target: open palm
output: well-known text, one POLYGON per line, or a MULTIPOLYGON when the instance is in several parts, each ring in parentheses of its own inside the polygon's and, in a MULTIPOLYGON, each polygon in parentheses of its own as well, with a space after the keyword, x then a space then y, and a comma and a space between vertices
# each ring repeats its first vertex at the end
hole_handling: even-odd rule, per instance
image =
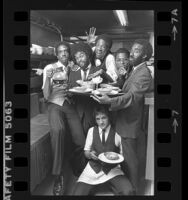
POLYGON ((93 26, 91 29, 90 27, 89 34, 88 34, 86 30, 87 40, 87 41, 90 45, 90 43, 94 43, 96 38, 95 34, 96 30, 95 26, 94 28, 93 26))

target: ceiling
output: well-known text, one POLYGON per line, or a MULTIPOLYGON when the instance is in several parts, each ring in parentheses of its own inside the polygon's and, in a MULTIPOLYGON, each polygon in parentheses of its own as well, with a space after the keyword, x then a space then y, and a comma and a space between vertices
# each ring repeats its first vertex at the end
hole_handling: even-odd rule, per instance
POLYGON ((76 35, 77 36, 86 36, 85 31, 89 31, 89 28, 94 27, 96 28, 96 35, 104 33, 110 34, 113 37, 129 37, 135 35, 143 35, 148 32, 152 32, 154 28, 154 12, 150 10, 143 10, 139 11, 133 10, 127 10, 128 15, 128 19, 129 25, 126 27, 122 27, 115 16, 113 10, 54 10, 49 10, 45 11, 39 10, 37 11, 31 11, 31 15, 43 18, 55 23, 56 25, 60 26, 64 37, 68 37, 76 35))

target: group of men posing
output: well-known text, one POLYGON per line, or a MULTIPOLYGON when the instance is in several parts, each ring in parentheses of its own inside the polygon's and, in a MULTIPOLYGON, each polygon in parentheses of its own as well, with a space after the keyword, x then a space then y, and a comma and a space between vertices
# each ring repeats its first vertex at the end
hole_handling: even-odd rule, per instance
POLYGON ((92 188, 97 185, 109 182, 113 189, 115 194, 120 195, 129 195, 136 194, 138 189, 139 175, 140 152, 138 152, 138 138, 144 138, 143 128, 142 124, 144 103, 144 95, 150 90, 152 78, 146 63, 151 57, 153 52, 151 44, 146 40, 141 39, 134 42, 130 52, 126 48, 121 48, 113 55, 110 51, 112 44, 112 40, 106 34, 97 36, 93 49, 88 43, 80 42, 70 45, 66 42, 60 42, 55 48, 58 61, 45 67, 43 73, 43 86, 42 86, 44 97, 48 102, 48 111, 51 139, 53 158, 52 174, 55 175, 55 179, 53 191, 54 195, 62 195, 63 187, 63 176, 65 172, 63 170, 65 147, 65 138, 67 134, 71 136, 71 142, 74 147, 70 156, 73 161, 73 172, 78 179, 72 195, 89 195, 92 188), (121 88, 124 95, 113 97, 103 94, 102 96, 94 95, 93 98, 79 95, 71 95, 67 89, 78 85, 76 81, 81 80, 86 81, 98 76, 102 76, 104 83, 115 85, 121 88), (111 165, 106 165, 98 160, 98 156, 101 152, 111 151, 119 153, 124 156, 124 160, 121 164, 111 165))

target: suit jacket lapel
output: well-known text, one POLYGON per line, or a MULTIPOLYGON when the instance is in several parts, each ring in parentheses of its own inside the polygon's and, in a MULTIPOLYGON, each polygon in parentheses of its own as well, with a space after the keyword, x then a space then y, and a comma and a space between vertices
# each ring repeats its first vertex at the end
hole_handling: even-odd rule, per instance
POLYGON ((133 80, 137 73, 145 66, 147 65, 144 63, 142 65, 137 68, 133 71, 134 70, 131 71, 129 76, 127 80, 125 82, 122 89, 124 91, 129 83, 133 80))

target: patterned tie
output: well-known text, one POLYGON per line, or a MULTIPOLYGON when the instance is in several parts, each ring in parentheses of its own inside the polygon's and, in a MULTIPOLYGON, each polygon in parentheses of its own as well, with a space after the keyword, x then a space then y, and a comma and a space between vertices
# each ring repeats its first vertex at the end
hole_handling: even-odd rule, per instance
POLYGON ((102 129, 102 143, 104 146, 105 142, 105 129, 102 129))

